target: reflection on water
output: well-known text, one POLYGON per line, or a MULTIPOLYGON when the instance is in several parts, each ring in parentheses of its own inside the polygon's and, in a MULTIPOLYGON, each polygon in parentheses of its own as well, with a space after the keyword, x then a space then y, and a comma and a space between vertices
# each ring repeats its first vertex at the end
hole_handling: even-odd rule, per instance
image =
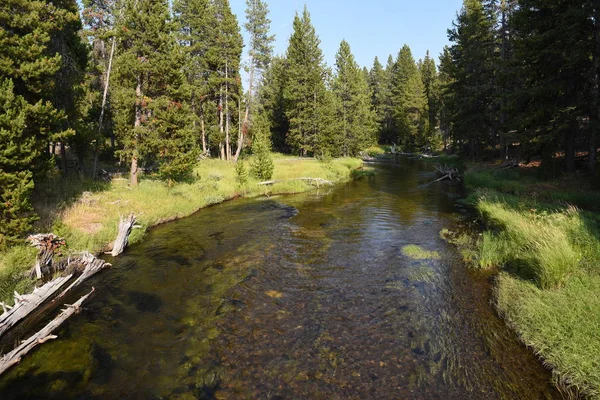
POLYGON ((69 320, 58 333, 59 339, 40 347, 0 380, 2 399, 48 398, 219 399, 243 398, 378 399, 431 399, 556 398, 549 375, 494 314, 489 302, 490 285, 485 277, 466 270, 452 248, 441 241, 438 231, 455 223, 453 188, 447 184, 430 184, 434 176, 431 165, 406 160, 400 166, 378 167, 378 173, 325 192, 263 200, 241 200, 206 209, 195 216, 154 229, 143 244, 134 247, 114 263, 114 268, 89 282, 98 289, 83 313, 69 320))

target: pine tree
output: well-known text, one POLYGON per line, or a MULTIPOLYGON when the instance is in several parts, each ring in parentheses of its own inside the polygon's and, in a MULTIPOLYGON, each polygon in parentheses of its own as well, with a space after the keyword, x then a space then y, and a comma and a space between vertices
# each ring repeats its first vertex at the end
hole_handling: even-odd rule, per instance
POLYGON ((373 144, 375 140, 375 115, 371 108, 368 86, 366 76, 355 60, 348 43, 343 39, 336 55, 336 73, 333 83, 333 91, 338 101, 337 119, 340 123, 340 128, 336 142, 342 156, 354 155, 373 144))
POLYGON ((214 35, 212 28, 217 24, 211 22, 215 17, 209 0, 176 0, 173 5, 177 24, 178 38, 185 55, 185 61, 183 65, 183 71, 185 78, 185 84, 181 86, 193 115, 192 127, 204 153, 208 153, 207 136, 207 110, 209 109, 208 100, 211 89, 209 83, 209 69, 207 57, 213 43, 211 39, 214 35))
POLYGON ((430 56, 429 51, 427 51, 426 55, 419 68, 427 101, 428 123, 429 129, 426 135, 428 144, 432 146, 438 136, 437 128, 438 124, 439 101, 439 87, 438 74, 435 62, 430 56))
POLYGON ((323 55, 319 47, 320 41, 311 22, 310 15, 306 7, 305 7, 301 18, 297 13, 294 19, 293 29, 286 55, 287 60, 286 83, 284 90, 284 96, 286 104, 286 115, 289 122, 289 131, 286 142, 296 153, 306 156, 317 151, 318 143, 323 141, 319 135, 327 135, 325 126, 318 116, 324 102, 326 93, 323 55))
POLYGON ((515 61, 517 65, 516 73, 522 80, 518 106, 521 136, 521 140, 529 144, 530 152, 541 154, 548 171, 552 174, 558 172, 554 154, 562 148, 565 153, 565 168, 567 172, 575 172, 575 144, 580 132, 581 121, 588 117, 589 103, 586 89, 589 83, 592 60, 594 24, 590 14, 590 9, 582 6, 580 1, 569 0, 554 2, 538 0, 522 0, 514 14, 513 21, 515 33, 515 61))
POLYGON ((50 142, 65 142, 74 132, 68 125, 76 119, 74 108, 67 108, 76 102, 75 88, 79 83, 81 71, 85 66, 86 50, 77 34, 81 27, 75 0, 66 0, 50 3, 32 0, 5 0, 0 5, 0 114, 0 247, 12 244, 28 231, 33 218, 29 199, 33 186, 33 180, 42 179, 49 168, 50 155, 48 150, 50 142))
POLYGON ((382 86, 382 99, 384 100, 381 106, 381 114, 382 122, 381 139, 383 143, 388 143, 397 142, 397 133, 394 118, 394 100, 393 95, 394 81, 393 79, 396 67, 396 63, 392 55, 389 55, 383 77, 384 79, 382 86))
POLYGON ((219 141, 218 148, 222 159, 232 160, 231 137, 231 131, 232 121, 238 114, 236 110, 241 94, 241 81, 239 73, 240 69, 243 41, 237 20, 232 11, 228 0, 212 0, 212 11, 215 18, 211 18, 213 41, 207 54, 208 66, 212 72, 210 80, 214 91, 213 95, 216 100, 218 115, 218 137, 219 141))
POLYGON ((270 132, 267 117, 263 114, 258 114, 252 126, 253 141, 252 146, 252 151, 254 155, 254 161, 252 164, 252 173, 257 179, 265 181, 271 179, 274 169, 274 165, 271 154, 271 147, 270 132))
POLYGON ((467 146, 469 157, 476 157, 484 147, 495 142, 496 138, 492 137, 493 73, 493 61, 494 47, 493 24, 486 14, 481 0, 465 0, 463 6, 452 29, 448 31, 449 38, 453 45, 448 49, 454 66, 450 69, 451 87, 454 96, 457 100, 451 116, 454 140, 462 147, 467 146))
POLYGON ((237 150, 233 161, 237 162, 244 143, 244 138, 250 122, 250 117, 251 109, 256 108, 255 99, 255 95, 258 87, 262 81, 262 77, 269 65, 272 57, 274 36, 269 34, 271 21, 268 18, 268 6, 263 0, 246 0, 247 7, 246 12, 247 23, 244 25, 250 36, 250 46, 249 53, 250 59, 248 67, 249 76, 248 89, 246 100, 246 108, 242 127, 239 133, 237 150))
MULTIPOLYGON (((131 160, 130 181, 133 186, 138 184, 139 162, 166 164, 160 168, 164 170, 170 162, 181 162, 180 155, 174 155, 172 149, 176 148, 184 152, 195 151, 182 136, 191 134, 178 114, 182 112, 181 99, 177 98, 178 88, 182 86, 183 80, 180 67, 183 63, 183 57, 176 47, 170 19, 167 0, 128 0, 123 10, 122 25, 119 29, 123 49, 115 61, 116 65, 116 79, 118 90, 115 96, 116 119, 118 132, 124 147, 123 156, 131 160)), ((176 170, 188 169, 192 167, 186 156, 187 162, 183 162, 176 170)))
POLYGON ((417 147, 423 147, 426 143, 426 133, 428 130, 427 117, 428 113, 427 108, 427 100, 423 83, 409 46, 405 45, 400 51, 398 55, 392 77, 393 86, 392 91, 394 114, 394 124, 396 129, 398 140, 405 148, 410 149, 417 147))
POLYGON ((369 86, 371 97, 371 104, 375 114, 378 127, 378 141, 382 141, 385 137, 386 123, 386 103, 389 97, 389 85, 385 69, 384 71, 383 67, 376 56, 373 65, 369 73, 369 86))
POLYGON ((265 73, 262 86, 260 87, 259 94, 261 108, 260 113, 266 115, 270 128, 272 142, 275 149, 282 152, 290 152, 290 149, 286 141, 289 128, 289 123, 286 113, 287 108, 284 93, 287 79, 286 72, 287 61, 281 57, 274 57, 269 67, 265 73))

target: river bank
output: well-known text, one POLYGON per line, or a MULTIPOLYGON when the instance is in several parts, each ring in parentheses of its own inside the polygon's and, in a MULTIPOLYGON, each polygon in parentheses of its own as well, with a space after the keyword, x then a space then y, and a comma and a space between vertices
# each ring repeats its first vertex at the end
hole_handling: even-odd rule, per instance
POLYGON ((600 397, 600 297, 597 292, 600 284, 600 194, 587 176, 572 176, 552 181, 539 179, 536 168, 501 169, 491 166, 472 165, 465 172, 465 183, 470 192, 467 200, 477 211, 484 230, 477 238, 466 234, 442 233, 461 249, 464 259, 476 269, 496 269, 498 273, 495 279, 494 299, 498 312, 517 333, 522 342, 532 349, 552 371, 557 385, 568 396, 600 397))
MULTIPOLYGON (((300 159, 276 155, 273 179, 282 181, 269 186, 260 186, 255 178, 249 177, 247 185, 241 186, 237 183, 234 165, 230 162, 209 159, 200 161, 189 181, 170 184, 149 178, 142 180, 138 187, 132 188, 125 179, 114 179, 109 183, 88 183, 77 181, 58 182, 51 190, 40 193, 34 203, 42 221, 37 228, 48 230, 66 239, 69 251, 87 250, 100 253, 108 248, 116 236, 119 217, 133 212, 138 218, 139 229, 134 229, 130 238, 130 244, 141 241, 148 229, 159 224, 188 216, 205 207, 238 197, 270 196, 280 194, 298 193, 315 188, 308 182, 289 179, 302 177, 321 178, 335 183, 348 180, 353 171, 361 167, 362 163, 359 159, 346 158, 322 162, 312 159, 300 159), (73 198, 72 202, 66 201, 67 196, 73 198), (84 187, 88 190, 77 190, 84 187)), ((25 276, 35 261, 36 249, 23 245, 14 247, 0 254, 0 301, 11 301, 15 290, 21 293, 31 291, 35 282, 25 276)))

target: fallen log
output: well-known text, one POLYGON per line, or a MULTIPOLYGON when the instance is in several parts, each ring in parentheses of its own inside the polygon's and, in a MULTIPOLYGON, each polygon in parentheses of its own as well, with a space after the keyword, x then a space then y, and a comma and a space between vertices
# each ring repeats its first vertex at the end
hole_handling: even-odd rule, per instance
POLYGON ((272 184, 288 181, 303 181, 316 182, 317 186, 322 185, 326 185, 333 186, 334 184, 330 181, 326 180, 322 178, 314 178, 302 177, 300 178, 294 178, 286 180, 273 180, 261 182, 258 183, 258 185, 274 185, 272 184))
POLYGON ((444 180, 459 181, 461 180, 459 176, 460 175, 460 171, 455 167, 453 167, 445 165, 439 165, 439 164, 435 166, 439 176, 441 176, 440 178, 434 181, 435 182, 440 182, 444 180))
POLYGON ((520 163, 519 163, 518 159, 513 159, 505 162, 498 166, 497 165, 497 169, 507 169, 518 168, 520 163))
POLYGON ((20 295, 15 291, 15 304, 11 308, 7 310, 8 306, 1 302, 4 312, 0 317, 0 336, 26 317, 51 297, 65 284, 70 280, 73 275, 71 274, 67 276, 57 278, 45 284, 39 288, 35 288, 32 294, 20 295))
POLYGON ((55 300, 64 297, 69 291, 78 286, 83 282, 102 270, 113 265, 104 261, 87 252, 84 252, 81 257, 72 263, 78 263, 83 266, 83 270, 81 274, 77 279, 62 292, 59 294, 55 300))
POLYGON ((56 329, 73 314, 78 313, 84 301, 94 292, 94 287, 92 290, 86 295, 80 298, 77 302, 72 305, 66 305, 67 308, 63 310, 59 315, 38 332, 23 342, 16 348, 10 352, 4 355, 0 359, 0 375, 12 366, 18 364, 23 356, 26 354, 39 344, 42 344, 49 340, 55 339, 58 337, 51 333, 56 329))
POLYGON ((110 253, 114 258, 123 252, 128 243, 128 239, 135 224, 136 218, 134 214, 131 214, 127 217, 121 216, 119 225, 118 234, 112 249, 110 253))

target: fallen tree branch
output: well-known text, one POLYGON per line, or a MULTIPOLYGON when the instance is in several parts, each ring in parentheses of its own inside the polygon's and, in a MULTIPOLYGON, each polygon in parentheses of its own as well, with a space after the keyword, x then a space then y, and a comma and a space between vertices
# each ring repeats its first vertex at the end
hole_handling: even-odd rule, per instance
POLYGON ((322 178, 314 178, 303 177, 299 178, 295 178, 284 180, 273 180, 261 182, 258 183, 258 185, 274 185, 272 184, 288 181, 303 181, 316 182, 317 186, 320 186, 320 184, 325 185, 333 186, 334 184, 330 181, 326 180, 322 178))
POLYGON ((459 181, 461 180, 459 176, 460 175, 460 171, 455 167, 453 167, 445 165, 439 165, 439 164, 435 166, 439 176, 441 176, 440 178, 434 181, 435 182, 440 182, 445 180, 449 180, 454 181, 454 180, 459 181))
POLYGON ((121 216, 119 226, 118 234, 110 254, 115 257, 122 253, 127 245, 129 236, 134 226, 136 221, 136 217, 134 214, 130 214, 129 216, 125 218, 121 216))
POLYGON ((87 252, 84 252, 81 257, 73 263, 80 263, 83 267, 83 271, 80 276, 63 291, 59 294, 55 300, 64 297, 69 291, 78 286, 83 282, 102 270, 113 265, 104 261, 87 252))
POLYGON ((58 338, 51 333, 71 316, 79 311, 83 302, 94 292, 94 287, 87 295, 80 298, 77 302, 72 305, 66 305, 67 307, 54 319, 38 332, 22 343, 15 349, 0 358, 0 375, 12 366, 18 364, 23 356, 26 354, 39 344, 45 343, 46 341, 58 338))
POLYGON ((72 274, 63 277, 59 277, 43 285, 42 287, 34 289, 33 293, 25 295, 20 295, 15 291, 15 303, 13 307, 8 310, 6 305, 2 302, 2 306, 5 312, 0 316, 0 336, 26 317, 57 292, 64 284, 70 280, 73 275, 72 274))

